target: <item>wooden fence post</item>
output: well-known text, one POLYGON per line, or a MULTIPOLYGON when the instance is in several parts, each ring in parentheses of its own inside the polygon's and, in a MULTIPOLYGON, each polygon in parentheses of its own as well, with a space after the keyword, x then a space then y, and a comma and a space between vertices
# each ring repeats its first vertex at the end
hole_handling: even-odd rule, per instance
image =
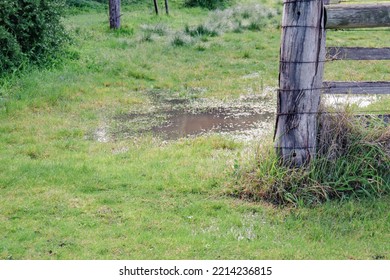
POLYGON ((154 4, 155 12, 157 16, 159 13, 158 4, 157 0, 153 0, 154 4))
POLYGON ((109 14, 110 28, 112 29, 116 29, 120 28, 120 22, 121 24, 120 17, 121 17, 120 13, 120 9, 121 1, 119 0, 109 0, 109 14))
POLYGON ((325 59, 325 17, 323 0, 284 0, 284 7, 282 25, 282 36, 280 53, 279 82, 277 116, 275 132, 275 147, 278 155, 284 165, 292 167, 299 167, 308 163, 316 155, 317 119, 323 76, 323 70, 325 59))
POLYGON ((165 0, 165 6, 166 14, 169 15, 169 7, 168 0, 165 0))

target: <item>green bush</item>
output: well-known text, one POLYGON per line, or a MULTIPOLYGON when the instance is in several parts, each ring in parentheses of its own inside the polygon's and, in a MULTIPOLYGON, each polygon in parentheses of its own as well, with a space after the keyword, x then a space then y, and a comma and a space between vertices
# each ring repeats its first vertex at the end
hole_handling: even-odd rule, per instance
POLYGON ((219 8, 220 9, 225 8, 228 6, 232 4, 233 0, 185 0, 185 6, 190 7, 199 7, 209 9, 211 10, 219 8))
POLYGON ((20 49, 20 47, 15 37, 7 31, 4 27, 0 26, 0 71, 8 71, 12 69, 17 68, 21 63, 23 59, 23 55, 20 49))
MULTIPOLYGON (((67 6, 71 7, 82 8, 96 8, 98 7, 102 5, 100 4, 108 5, 109 0, 66 0, 66 2, 67 6)), ((121 0, 121 5, 138 4, 143 3, 147 4, 147 3, 151 4, 153 2, 146 0, 121 0)))
MULTIPOLYGON (((71 7, 80 8, 98 8, 101 4, 102 2, 100 1, 82 0, 66 0, 66 2, 67 6, 71 7)), ((108 1, 103 2, 105 3, 108 3, 108 1)))
POLYGON ((30 62, 37 64, 42 64, 55 54, 65 42, 67 38, 64 28, 60 21, 63 10, 64 1, 46 0, 21 0, 17 1, 1 1, 0 6, 1 48, 1 60, 2 72, 17 67, 24 55, 30 62))

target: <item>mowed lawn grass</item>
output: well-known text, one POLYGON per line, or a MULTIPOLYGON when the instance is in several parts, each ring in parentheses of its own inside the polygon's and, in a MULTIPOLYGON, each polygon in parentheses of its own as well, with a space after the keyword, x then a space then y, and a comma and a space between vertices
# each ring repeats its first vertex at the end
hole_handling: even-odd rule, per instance
MULTIPOLYGON (((128 139, 110 136, 109 141, 97 142, 97 129, 110 125, 114 116, 122 113, 147 111, 151 105, 151 94, 161 91, 165 94, 191 99, 201 98, 234 99, 243 94, 260 93, 264 87, 277 85, 280 30, 273 25, 256 31, 229 32, 215 37, 205 36, 181 47, 171 44, 173 31, 184 30, 185 25, 197 25, 207 20, 208 12, 200 9, 172 9, 170 17, 156 17, 148 10, 138 7, 123 11, 123 29, 115 32, 108 30, 106 13, 91 12, 70 16, 64 20, 75 41, 62 62, 45 69, 32 69, 16 75, 9 75, 1 80, 0 151, 0 259, 390 259, 390 197, 333 202, 312 208, 276 208, 269 204, 244 201, 227 196, 225 191, 235 178, 235 170, 255 159, 250 145, 219 136, 203 137, 166 142, 147 135, 128 139), (150 38, 145 32, 144 24, 170 30, 164 34, 150 38), (244 79, 243 76, 258 73, 258 79, 244 79)), ((371 68, 361 62, 337 67, 333 64, 326 69, 327 78, 341 80, 388 78, 388 62, 380 62, 371 68)), ((357 44, 370 44, 362 33, 336 33, 328 42, 344 44, 350 39, 357 44)), ((374 33, 378 46, 386 45, 386 33, 374 33)))

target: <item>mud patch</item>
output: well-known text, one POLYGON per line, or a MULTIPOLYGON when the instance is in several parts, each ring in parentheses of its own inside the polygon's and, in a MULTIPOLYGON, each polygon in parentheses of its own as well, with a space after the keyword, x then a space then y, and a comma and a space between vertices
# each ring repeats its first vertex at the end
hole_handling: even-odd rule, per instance
MULTIPOLYGON (((256 139, 272 132, 276 105, 276 100, 273 88, 266 88, 259 94, 246 94, 234 99, 220 100, 222 99, 201 98, 206 89, 200 88, 191 88, 191 90, 187 89, 183 92, 173 92, 169 90, 148 90, 143 92, 149 101, 139 106, 129 108, 128 113, 122 108, 112 115, 108 114, 102 117, 101 123, 91 134, 88 138, 102 143, 128 139, 136 139, 147 136, 166 141, 189 137, 195 137, 200 135, 219 134, 238 140, 246 141, 256 139)), ((123 153, 120 149, 112 153, 123 153)))
POLYGON ((104 143, 106 143, 110 141, 110 136, 108 134, 108 129, 106 125, 102 125, 96 130, 94 134, 94 138, 99 142, 104 143))
POLYGON ((210 133, 228 133, 252 130, 258 128, 262 122, 269 122, 273 116, 273 114, 268 112, 260 112, 250 108, 242 108, 238 111, 233 108, 223 108, 221 107, 199 112, 186 112, 184 111, 170 112, 165 122, 161 125, 152 127, 151 131, 156 135, 162 136, 165 140, 173 140, 185 137, 195 136, 210 133))
POLYGON ((146 112, 123 114, 115 116, 111 131, 114 139, 131 137, 145 134, 160 138, 164 140, 176 140, 180 138, 193 137, 209 134, 220 134, 232 136, 236 139, 247 140, 254 138, 271 131, 274 123, 274 105, 271 100, 263 95, 247 95, 235 100, 225 101, 207 99, 189 100, 179 100, 171 98, 167 100, 158 100, 160 106, 157 106, 157 102, 152 102, 154 105, 152 110, 146 112))

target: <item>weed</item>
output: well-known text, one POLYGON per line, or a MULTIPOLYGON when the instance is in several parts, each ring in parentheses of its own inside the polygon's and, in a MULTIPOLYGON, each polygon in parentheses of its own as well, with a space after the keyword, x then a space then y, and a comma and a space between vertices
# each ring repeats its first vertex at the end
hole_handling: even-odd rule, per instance
POLYGON ((133 36, 135 32, 134 29, 126 25, 122 25, 121 28, 115 29, 109 29, 109 32, 111 32, 117 36, 118 37, 125 37, 123 36, 129 37, 133 36))
POLYGON ((259 31, 266 25, 263 23, 255 21, 251 21, 248 27, 249 30, 255 31, 259 31))
POLYGON ((176 32, 171 39, 171 45, 174 46, 178 47, 183 46, 190 45, 193 41, 190 36, 182 32, 176 32))
POLYGON ((152 42, 156 39, 155 38, 152 33, 148 32, 146 32, 142 34, 139 40, 141 42, 152 42))
POLYGON ((195 27, 185 26, 185 32, 193 37, 205 35, 211 37, 220 35, 227 32, 233 32, 238 33, 243 31, 241 30, 260 30, 268 24, 270 20, 274 18, 277 14, 275 10, 272 9, 259 4, 249 4, 245 5, 239 5, 223 10, 218 10, 210 13, 206 22, 195 27))
POLYGON ((162 23, 157 23, 159 24, 142 24, 140 29, 146 33, 156 34, 159 36, 163 36, 167 35, 171 33, 171 31, 168 26, 162 23))
POLYGON ((220 35, 216 31, 208 28, 208 26, 201 24, 194 28, 190 28, 187 24, 185 28, 185 33, 193 37, 204 36, 208 36, 212 37, 220 35))
POLYGON ((201 52, 206 51, 207 50, 207 46, 204 44, 200 44, 202 43, 196 45, 196 49, 201 52))
POLYGON ((273 149, 268 146, 262 146, 257 155, 257 162, 254 169, 241 173, 238 185, 238 195, 243 198, 258 200, 264 199, 273 203, 282 205, 291 204, 297 206, 315 205, 331 199, 344 199, 354 197, 378 197, 390 192, 390 175, 388 171, 390 167, 390 155, 388 148, 390 141, 390 128, 385 128, 381 125, 372 125, 374 120, 370 121, 370 128, 366 124, 366 120, 356 119, 348 113, 340 113, 338 114, 324 114, 320 120, 317 158, 311 162, 307 168, 295 169, 286 168, 280 165, 273 149))
POLYGON ((244 59, 248 59, 252 56, 251 55, 249 51, 244 51, 243 56, 244 59))

